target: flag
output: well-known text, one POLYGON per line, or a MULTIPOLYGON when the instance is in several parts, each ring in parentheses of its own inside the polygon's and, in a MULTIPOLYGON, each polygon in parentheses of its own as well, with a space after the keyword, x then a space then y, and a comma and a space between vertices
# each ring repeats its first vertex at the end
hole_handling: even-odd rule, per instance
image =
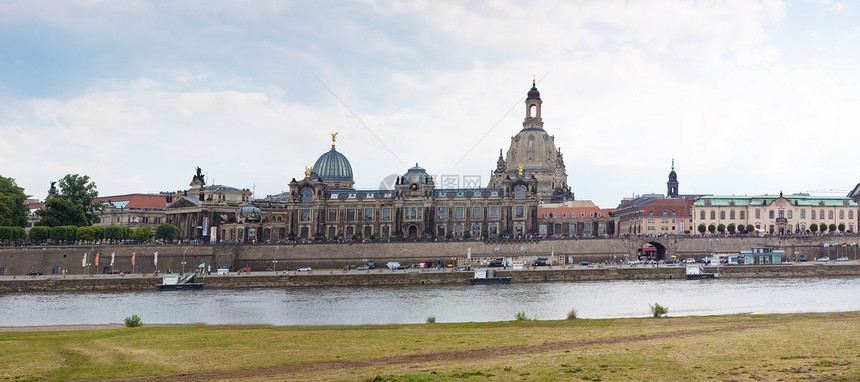
POLYGON ((114 266, 115 252, 111 254, 111 261, 110 266, 112 267, 114 266))
POLYGON ((134 268, 135 262, 135 253, 133 253, 131 259, 131 264, 134 268))
POLYGON ((158 252, 155 252, 154 255, 154 265, 157 266, 158 252))
POLYGON ((824 247, 828 247, 831 245, 828 243, 824 243, 823 245, 824 247))
POLYGON ((205 262, 201 263, 198 265, 198 268, 204 268, 205 266, 205 262))
POLYGON ((86 265, 87 259, 87 253, 85 252, 82 259, 82 267, 86 267, 87 263, 86 265))
POLYGON ((99 252, 97 252, 96 256, 95 254, 94 265, 96 267, 98 267, 99 261, 99 252))
POLYGON ((842 247, 846 247, 847 245, 847 243, 842 243, 841 245, 842 247))
POLYGON ((471 248, 470 246, 467 250, 467 259, 471 260, 471 248))

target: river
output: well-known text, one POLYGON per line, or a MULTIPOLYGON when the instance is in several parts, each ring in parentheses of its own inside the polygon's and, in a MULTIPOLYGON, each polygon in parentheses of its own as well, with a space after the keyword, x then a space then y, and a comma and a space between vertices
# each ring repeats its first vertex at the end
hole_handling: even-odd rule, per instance
POLYGON ((99 293, 33 293, 0 295, 0 326, 72 325, 121 323, 125 317, 136 313, 145 324, 192 324, 344 325, 422 323, 431 315, 439 322, 479 322, 513 320, 518 311, 536 319, 562 319, 575 307, 580 318, 645 317, 649 315, 649 304, 658 303, 669 308, 669 316, 854 311, 860 310, 860 277, 837 278, 673 280, 518 283, 507 285, 464 285, 384 287, 325 287, 276 289, 123 292, 99 293))

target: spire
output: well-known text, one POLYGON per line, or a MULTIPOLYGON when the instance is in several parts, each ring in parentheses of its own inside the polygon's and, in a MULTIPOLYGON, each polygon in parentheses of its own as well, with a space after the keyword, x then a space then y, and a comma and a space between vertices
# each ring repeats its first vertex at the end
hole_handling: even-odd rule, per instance
POLYGON ((336 147, 335 146, 335 143, 338 132, 332 132, 330 134, 332 138, 332 148, 336 147))
POLYGON ((672 158, 671 171, 674 171, 674 158, 672 158))

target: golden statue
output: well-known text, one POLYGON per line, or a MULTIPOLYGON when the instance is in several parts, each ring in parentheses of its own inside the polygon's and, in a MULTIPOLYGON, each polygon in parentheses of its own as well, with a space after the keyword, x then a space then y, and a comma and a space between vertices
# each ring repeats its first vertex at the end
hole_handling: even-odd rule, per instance
POLYGON ((335 147, 335 143, 338 132, 333 132, 329 134, 332 136, 332 147, 335 147))
POLYGON ((523 165, 521 164, 519 164, 518 169, 518 175, 521 176, 523 175, 523 165))
POLYGON ((305 178, 310 178, 311 168, 307 166, 305 166, 306 168, 305 174, 305 178))

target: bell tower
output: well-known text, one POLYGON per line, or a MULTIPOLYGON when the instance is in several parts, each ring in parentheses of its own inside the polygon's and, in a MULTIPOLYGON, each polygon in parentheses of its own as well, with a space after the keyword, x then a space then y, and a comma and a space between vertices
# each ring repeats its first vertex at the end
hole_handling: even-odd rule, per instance
POLYGON ((677 175, 674 169, 674 157, 672 160, 671 172, 669 174, 669 179, 667 183, 667 198, 678 198, 678 187, 679 183, 677 179, 677 175))
POLYGON ((526 115, 523 124, 523 129, 539 129, 543 130, 543 124, 541 116, 541 106, 542 102, 539 91, 536 88, 535 80, 533 78, 533 86, 529 91, 525 101, 526 105, 526 115))

